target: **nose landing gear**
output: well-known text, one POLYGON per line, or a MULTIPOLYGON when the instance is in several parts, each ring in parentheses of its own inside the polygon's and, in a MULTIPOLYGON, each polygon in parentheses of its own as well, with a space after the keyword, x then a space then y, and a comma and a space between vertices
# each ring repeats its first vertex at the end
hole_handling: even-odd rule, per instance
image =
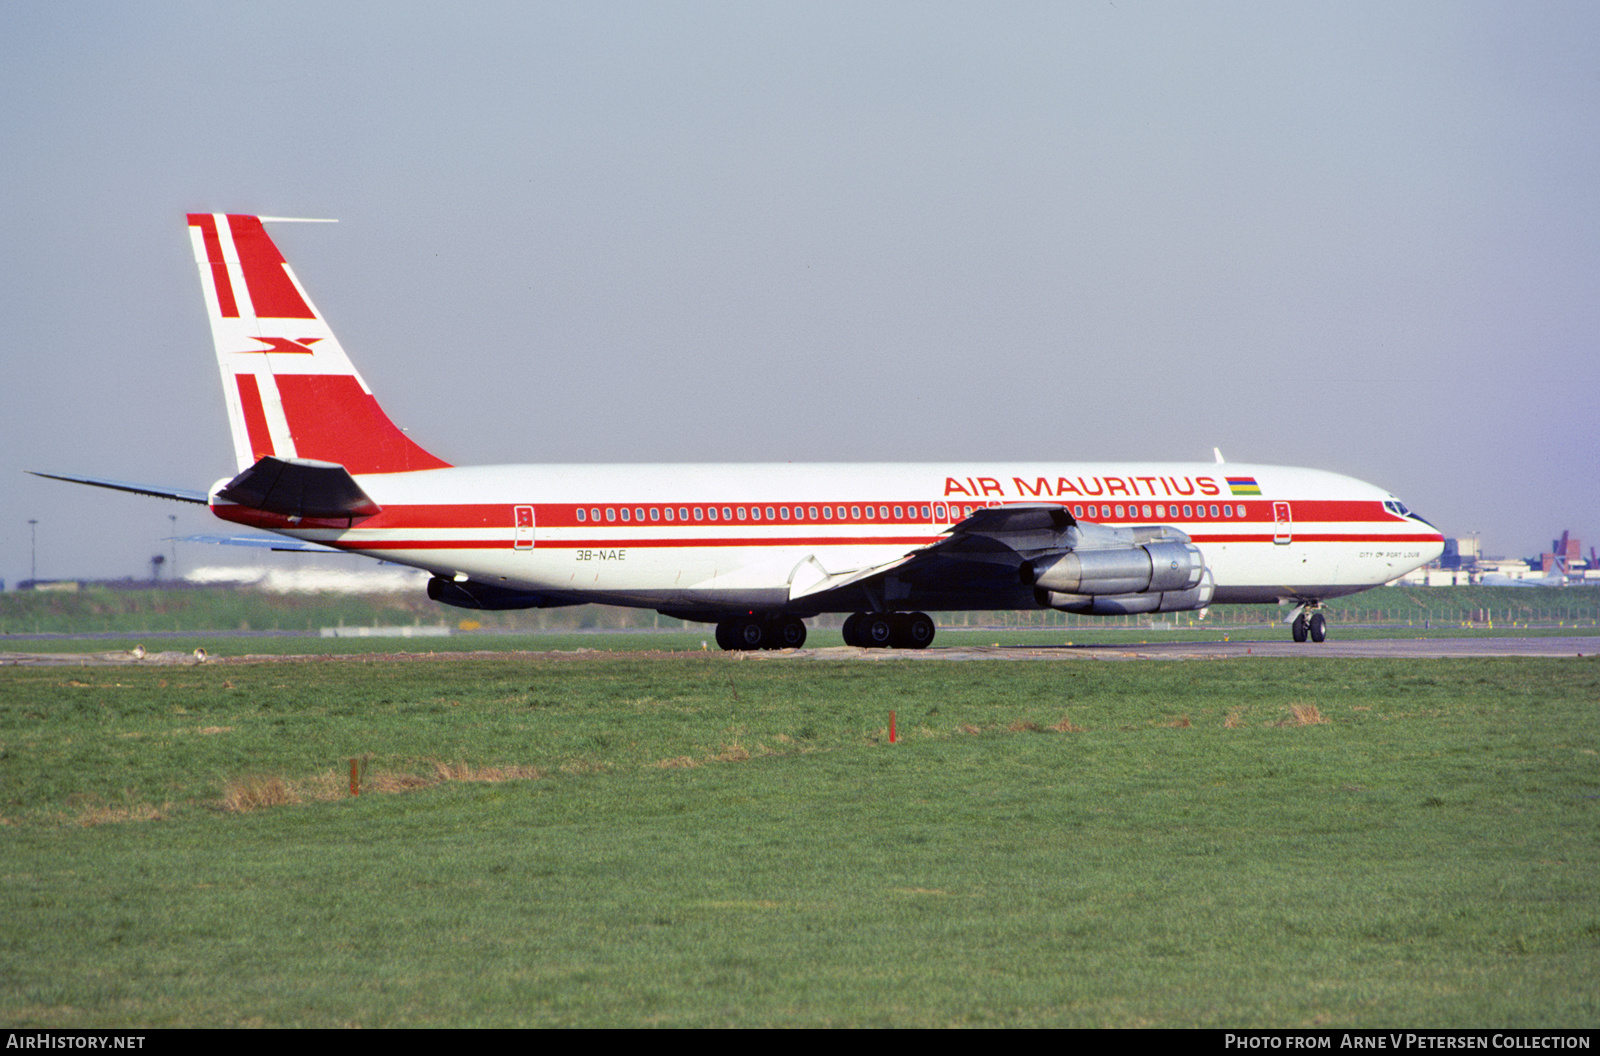
POLYGON ((1325 641, 1327 631, 1325 616, 1319 611, 1312 611, 1307 616, 1307 610, 1313 610, 1320 607, 1320 603, 1312 602, 1304 606, 1293 618, 1291 626, 1292 637, 1295 642, 1304 642, 1308 639, 1316 644, 1325 641))

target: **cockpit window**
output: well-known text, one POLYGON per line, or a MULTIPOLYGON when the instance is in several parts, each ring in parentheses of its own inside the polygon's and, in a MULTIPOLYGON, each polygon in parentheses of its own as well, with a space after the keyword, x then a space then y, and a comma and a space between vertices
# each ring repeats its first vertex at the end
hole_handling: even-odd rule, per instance
POLYGON ((1391 500, 1383 501, 1384 508, 1398 516, 1414 520, 1433 527, 1432 523, 1409 509, 1406 505, 1398 500, 1391 500))

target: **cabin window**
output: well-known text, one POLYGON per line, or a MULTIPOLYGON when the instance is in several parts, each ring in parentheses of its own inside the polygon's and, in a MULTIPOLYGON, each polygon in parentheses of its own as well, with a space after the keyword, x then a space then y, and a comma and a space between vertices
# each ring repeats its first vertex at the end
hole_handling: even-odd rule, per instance
POLYGON ((742 521, 746 520, 746 509, 743 507, 738 507, 736 513, 738 520, 742 521))
POLYGON ((614 508, 606 508, 606 520, 613 523, 616 519, 616 513, 614 508))
POLYGON ((576 508, 576 518, 579 523, 584 522, 586 518, 586 511, 582 508, 576 508))
POLYGON ((674 520, 675 512, 673 508, 667 507, 664 511, 666 521, 671 522, 674 520))
POLYGON ((873 507, 869 506, 865 508, 865 515, 866 519, 870 520, 874 518, 874 512, 873 507))
POLYGON ((724 507, 722 510, 722 516, 724 520, 732 520, 732 513, 731 508, 724 507))
POLYGON ((1233 517, 1231 505, 1224 505, 1222 508, 1222 517, 1233 517))
POLYGON ((693 511, 693 517, 695 521, 701 521, 703 518, 703 512, 702 508, 696 507, 693 511))
POLYGON ((649 512, 651 521, 660 521, 660 508, 651 508, 649 512))
POLYGON ((850 512, 852 521, 859 521, 861 518, 860 507, 851 507, 850 512))
POLYGON ((815 521, 818 517, 818 509, 815 507, 809 507, 807 512, 809 519, 815 521))
POLYGON ((716 507, 707 508, 707 519, 710 521, 716 521, 718 518, 718 513, 716 507))
POLYGON ((1213 519, 1219 516, 1218 507, 1215 505, 1210 505, 1210 515, 1213 519))

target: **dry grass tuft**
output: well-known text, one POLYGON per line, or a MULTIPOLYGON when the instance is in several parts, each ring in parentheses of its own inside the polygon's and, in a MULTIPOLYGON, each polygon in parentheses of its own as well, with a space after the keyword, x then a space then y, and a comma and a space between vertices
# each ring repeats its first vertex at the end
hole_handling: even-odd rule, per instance
POLYGON ((648 765, 653 768, 669 769, 674 768, 695 768, 701 766, 701 762, 688 756, 681 756, 667 759, 663 759, 648 765))
POLYGON ((1187 715, 1184 715, 1162 724, 1165 728, 1189 728, 1192 724, 1187 715))
POLYGON ((1313 704, 1292 704, 1291 709, 1294 725, 1300 725, 1325 724, 1331 721, 1322 716, 1318 707, 1313 704))
POLYGON ((981 732, 978 727, 967 723, 962 723, 957 727, 958 732, 969 735, 976 735, 981 732))
POLYGON ((342 775, 332 770, 327 770, 322 773, 291 784, 291 791, 302 800, 323 801, 330 801, 348 797, 349 793, 348 774, 342 775))
MULTIPOLYGON (((359 787, 362 793, 397 794, 429 787, 439 782, 421 775, 389 772, 379 772, 362 776, 359 787)), ((343 794, 348 795, 348 780, 343 794)))
POLYGON ((1243 708, 1239 707, 1234 707, 1229 709, 1224 722, 1224 727, 1231 729, 1239 728, 1243 726, 1242 718, 1243 708))
POLYGON ((252 775, 231 780, 225 787, 222 798, 222 808, 234 812, 244 812, 299 802, 299 798, 283 778, 269 775, 252 775))
POLYGON ((76 824, 86 827, 127 822, 159 820, 165 817, 171 806, 170 802, 159 807, 152 804, 136 804, 115 806, 97 802, 80 807, 73 820, 76 824))
POLYGON ((1016 733, 1025 732, 1043 732, 1043 728, 1038 722, 1019 720, 1011 723, 1008 728, 1010 732, 1016 733))
POLYGON ((436 779, 441 782, 447 781, 489 783, 524 780, 537 780, 544 776, 542 771, 530 766, 509 766, 475 767, 464 762, 449 764, 435 761, 433 765, 436 779))
POLYGON ((747 761, 751 756, 750 751, 735 741, 732 745, 726 745, 721 752, 709 756, 710 761, 722 762, 747 761))
POLYGON ((1067 715, 1063 714, 1062 718, 1056 723, 1049 727, 1052 731, 1060 733, 1077 733, 1086 732, 1085 728, 1072 723, 1067 715))

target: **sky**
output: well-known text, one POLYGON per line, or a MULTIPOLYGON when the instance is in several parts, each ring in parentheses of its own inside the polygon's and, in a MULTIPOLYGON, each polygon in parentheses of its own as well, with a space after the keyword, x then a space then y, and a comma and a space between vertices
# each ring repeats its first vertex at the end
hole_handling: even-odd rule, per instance
POLYGON ((261 561, 253 552, 168 542, 170 535, 227 530, 202 508, 37 479, 33 469, 203 489, 234 469, 217 370, 183 218, 190 211, 337 218, 338 225, 277 225, 272 234, 392 418, 448 462, 1198 460, 1307 465, 1381 484, 1452 536, 1478 536, 1486 554, 1537 555, 1563 530, 1600 544, 1600 456, 1595 369, 1600 330, 1600 6, 1589 2, 1388 2, 702 3, 67 3, 0 8, 0 312, 0 579, 81 578, 144 576, 157 552, 186 568, 261 561))

